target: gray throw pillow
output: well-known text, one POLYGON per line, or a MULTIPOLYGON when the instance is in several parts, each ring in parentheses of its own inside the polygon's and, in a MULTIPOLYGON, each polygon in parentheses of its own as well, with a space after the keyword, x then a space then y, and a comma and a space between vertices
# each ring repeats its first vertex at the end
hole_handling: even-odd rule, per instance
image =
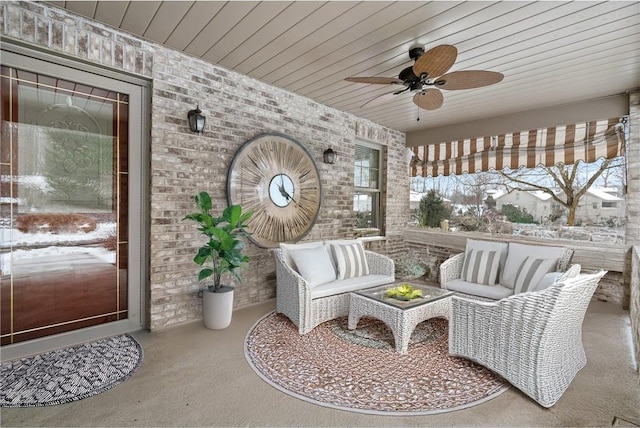
POLYGON ((500 251, 477 250, 473 249, 466 254, 463 266, 462 275, 462 279, 468 282, 486 285, 495 285, 497 280, 500 261, 500 251))
POLYGON ((522 263, 517 272, 515 280, 514 293, 515 294, 534 290, 543 277, 554 269, 557 263, 557 259, 543 259, 530 256, 525 258, 524 262, 522 263))

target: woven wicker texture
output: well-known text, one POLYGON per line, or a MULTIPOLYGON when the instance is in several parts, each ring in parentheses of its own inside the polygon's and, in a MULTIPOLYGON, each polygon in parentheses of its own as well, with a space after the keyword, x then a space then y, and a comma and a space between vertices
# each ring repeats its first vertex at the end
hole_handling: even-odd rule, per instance
MULTIPOLYGON (((308 282, 287 264, 280 249, 274 249, 276 264, 276 276, 277 280, 276 291, 276 311, 285 315, 298 327, 300 334, 305 334, 321 323, 342 316, 347 316, 349 309, 349 293, 343 293, 320 298, 312 299, 311 294, 311 288, 308 282)), ((393 260, 383 255, 369 251, 365 251, 370 274, 388 275, 394 278, 394 264, 393 260)))
POLYGON ((417 325, 421 322, 431 318, 442 317, 448 319, 450 314, 451 304, 451 296, 411 308, 401 309, 373 299, 353 293, 350 299, 350 308, 348 320, 348 325, 349 329, 355 329, 361 317, 366 316, 371 316, 383 321, 392 331, 395 341, 395 351, 403 354, 407 354, 410 337, 417 325))
POLYGON ((452 297, 452 314, 450 318, 449 343, 449 354, 464 357, 481 364, 499 374, 523 392, 545 407, 552 407, 566 390, 578 371, 587 363, 582 341, 582 324, 587 307, 600 279, 605 275, 606 270, 593 274, 582 274, 555 284, 545 290, 518 294, 490 303, 456 297, 452 297))

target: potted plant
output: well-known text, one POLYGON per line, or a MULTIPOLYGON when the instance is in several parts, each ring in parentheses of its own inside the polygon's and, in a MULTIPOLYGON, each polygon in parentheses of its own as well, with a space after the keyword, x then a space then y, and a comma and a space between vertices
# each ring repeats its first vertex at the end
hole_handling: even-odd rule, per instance
POLYGON ((231 205, 224 209, 221 217, 215 217, 211 214, 212 204, 210 195, 205 191, 201 191, 194 199, 201 211, 187 215, 184 219, 196 221, 199 225, 198 230, 207 237, 207 242, 199 248, 197 253, 193 260, 198 265, 203 267, 199 272, 198 279, 201 281, 213 276, 213 284, 208 284, 203 290, 203 316, 206 327, 212 329, 222 329, 228 327, 231 321, 233 306, 233 297, 234 287, 227 285, 222 285, 221 281, 223 274, 232 274, 241 282, 237 270, 249 261, 249 257, 243 253, 244 247, 242 237, 248 235, 246 221, 253 215, 252 211, 242 213, 241 205, 231 205))

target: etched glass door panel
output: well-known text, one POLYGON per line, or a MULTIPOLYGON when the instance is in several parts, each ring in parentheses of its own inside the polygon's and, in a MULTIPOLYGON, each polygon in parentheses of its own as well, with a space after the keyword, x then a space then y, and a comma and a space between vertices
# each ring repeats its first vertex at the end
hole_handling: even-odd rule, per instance
POLYGON ((127 194, 128 96, 123 94, 45 75, 2 66, 2 131, 0 201, 2 220, 0 230, 1 306, 1 341, 5 345, 125 319, 128 315, 127 284, 127 194))

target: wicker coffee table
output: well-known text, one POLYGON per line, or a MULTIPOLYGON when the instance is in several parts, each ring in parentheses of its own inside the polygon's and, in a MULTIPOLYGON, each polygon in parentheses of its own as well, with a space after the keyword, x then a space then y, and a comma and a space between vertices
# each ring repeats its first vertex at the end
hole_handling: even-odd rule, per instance
POLYGON ((383 321, 391 330, 394 336, 396 352, 407 354, 410 337, 418 323, 431 318, 442 317, 449 319, 451 304, 452 291, 430 286, 411 284, 411 287, 422 289, 422 297, 406 301, 393 298, 385 297, 385 291, 399 284, 389 284, 350 293, 350 305, 348 321, 348 329, 355 329, 361 317, 370 316, 383 321))

